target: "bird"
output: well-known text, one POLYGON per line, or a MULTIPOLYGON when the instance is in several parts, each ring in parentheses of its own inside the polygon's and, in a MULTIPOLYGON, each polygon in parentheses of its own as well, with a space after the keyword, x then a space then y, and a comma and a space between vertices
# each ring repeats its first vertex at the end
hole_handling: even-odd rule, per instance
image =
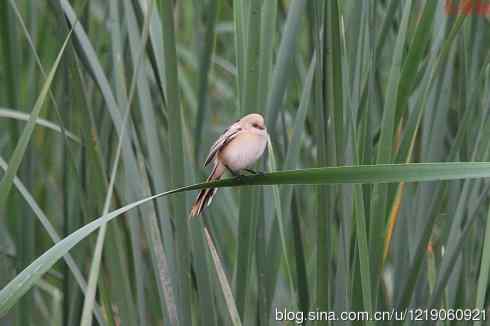
MULTIPOLYGON (((256 174, 258 173, 249 169, 263 154, 267 144, 268 136, 263 115, 256 113, 246 115, 226 129, 211 147, 204 164, 204 168, 213 161, 213 167, 207 181, 212 181, 219 180, 227 169, 234 177, 241 177, 240 171, 244 170, 256 174)), ((193 204, 190 213, 190 217, 194 217, 200 215, 211 202, 218 189, 216 188, 207 188, 200 191, 193 204)))

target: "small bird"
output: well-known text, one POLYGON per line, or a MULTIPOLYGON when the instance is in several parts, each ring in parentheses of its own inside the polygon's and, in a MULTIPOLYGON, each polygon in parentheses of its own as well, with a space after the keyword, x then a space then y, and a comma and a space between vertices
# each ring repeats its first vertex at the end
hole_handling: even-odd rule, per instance
MULTIPOLYGON (((257 113, 253 113, 245 116, 230 126, 223 133, 211 147, 204 166, 207 166, 211 161, 215 162, 212 171, 207 180, 208 181, 219 180, 227 169, 235 177, 240 177, 240 171, 243 170, 256 174, 256 172, 247 168, 256 162, 262 155, 266 147, 268 135, 263 116, 257 113)), ((201 214, 205 207, 209 206, 218 189, 216 188, 208 188, 200 191, 192 207, 190 214, 191 217, 197 216, 201 214)))

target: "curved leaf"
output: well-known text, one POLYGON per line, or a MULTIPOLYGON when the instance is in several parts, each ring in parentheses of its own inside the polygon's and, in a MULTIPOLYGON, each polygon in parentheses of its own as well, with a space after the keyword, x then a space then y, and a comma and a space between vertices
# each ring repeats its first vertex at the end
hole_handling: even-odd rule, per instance
POLYGON ((263 175, 243 176, 239 178, 231 178, 213 182, 200 183, 179 188, 151 196, 129 204, 98 218, 74 232, 56 244, 33 262, 21 272, 0 291, 0 317, 4 316, 15 303, 62 257, 72 248, 93 232, 106 223, 132 209, 157 198, 181 192, 212 187, 224 187, 254 185, 305 184, 371 183, 430 181, 449 180, 467 178, 490 178, 490 162, 470 162, 464 163, 452 162, 450 163, 428 163, 396 164, 356 166, 328 167, 276 172, 263 175))
MULTIPOLYGON (((29 121, 30 115, 20 111, 4 108, 0 108, 0 118, 9 118, 24 121, 29 121)), ((49 121, 42 118, 38 118, 35 120, 35 124, 55 131, 62 134, 63 132, 61 127, 49 121)), ((65 130, 66 136, 72 140, 77 143, 81 143, 80 138, 71 132, 65 130)))

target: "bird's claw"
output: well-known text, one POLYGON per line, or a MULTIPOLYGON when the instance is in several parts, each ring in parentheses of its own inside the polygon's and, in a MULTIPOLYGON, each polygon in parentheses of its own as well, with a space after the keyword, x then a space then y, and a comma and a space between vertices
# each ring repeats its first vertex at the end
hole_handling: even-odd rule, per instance
POLYGON ((234 170, 229 169, 230 173, 238 180, 241 181, 243 181, 243 175, 238 172, 232 171, 234 170))
POLYGON ((238 181, 243 182, 244 180, 244 175, 243 175, 239 173, 238 173, 234 175, 235 177, 238 181))
POLYGON ((244 170, 255 175, 265 176, 264 175, 266 174, 262 171, 257 171, 250 169, 246 169, 244 170))

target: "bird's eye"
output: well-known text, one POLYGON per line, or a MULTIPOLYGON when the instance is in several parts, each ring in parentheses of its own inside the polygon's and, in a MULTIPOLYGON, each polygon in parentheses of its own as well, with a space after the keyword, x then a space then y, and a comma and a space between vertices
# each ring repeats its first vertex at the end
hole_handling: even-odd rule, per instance
POLYGON ((253 123, 252 125, 254 128, 258 128, 259 127, 257 123, 253 123))

